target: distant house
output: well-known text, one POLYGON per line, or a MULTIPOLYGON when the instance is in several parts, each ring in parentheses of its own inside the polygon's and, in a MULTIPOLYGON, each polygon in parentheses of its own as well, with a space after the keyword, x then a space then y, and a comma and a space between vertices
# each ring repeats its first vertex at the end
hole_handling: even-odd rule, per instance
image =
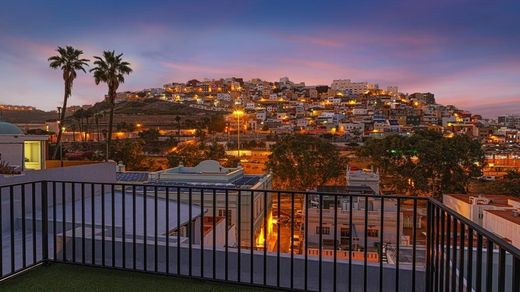
POLYGON ((0 122, 0 150, 1 160, 6 162, 20 171, 31 170, 40 170, 45 169, 46 151, 46 143, 48 139, 48 135, 25 135, 20 128, 13 124, 5 122, 0 122))

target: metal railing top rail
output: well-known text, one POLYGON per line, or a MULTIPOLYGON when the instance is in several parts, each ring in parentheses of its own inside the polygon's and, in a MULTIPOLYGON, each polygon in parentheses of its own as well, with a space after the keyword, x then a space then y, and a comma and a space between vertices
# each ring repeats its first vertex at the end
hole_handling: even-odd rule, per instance
POLYGON ((313 195, 338 196, 339 197, 365 197, 374 198, 395 199, 410 200, 412 199, 424 201, 428 201, 429 197, 398 195, 385 195, 356 193, 338 193, 334 192, 312 191, 282 190, 284 189, 248 189, 224 186, 202 186, 192 185, 170 184, 152 183, 154 184, 140 183, 118 182, 104 182, 82 181, 52 180, 39 180, 13 184, 0 185, 0 189, 12 186, 16 186, 47 182, 48 183, 87 184, 104 185, 115 185, 133 187, 131 186, 152 188, 155 187, 163 188, 180 189, 204 190, 252 192, 260 192, 288 194, 313 195))
POLYGON ((468 226, 496 244, 503 249, 516 257, 520 258, 520 249, 519 249, 503 239, 494 233, 487 230, 483 227, 461 215, 453 210, 447 207, 441 202, 434 198, 429 198, 429 200, 432 204, 441 209, 454 218, 468 226))

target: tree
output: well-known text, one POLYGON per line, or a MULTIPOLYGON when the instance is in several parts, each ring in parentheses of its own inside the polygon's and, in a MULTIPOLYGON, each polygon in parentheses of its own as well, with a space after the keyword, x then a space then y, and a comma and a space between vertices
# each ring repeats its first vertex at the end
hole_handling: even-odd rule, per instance
POLYGON ((302 190, 314 189, 319 186, 324 184, 333 179, 337 178, 343 173, 346 168, 346 159, 340 156, 339 152, 334 145, 315 137, 299 135, 292 135, 283 138, 273 146, 272 151, 267 164, 268 168, 273 172, 274 179, 277 186, 285 189, 302 190))
POLYGON ((236 156, 226 156, 226 158, 222 161, 222 165, 225 167, 229 167, 233 168, 237 167, 240 162, 240 159, 236 156))
POLYGON ((516 171, 509 171, 504 178, 504 188, 508 195, 510 195, 520 197, 520 172, 516 171))
POLYGON ((81 108, 80 108, 73 113, 72 118, 74 120, 78 123, 78 128, 80 133, 81 139, 83 142, 85 137, 82 134, 83 130, 84 132, 83 123, 83 119, 85 115, 85 110, 81 108))
POLYGON ((224 146, 221 145, 215 142, 213 142, 207 149, 205 152, 205 157, 206 159, 215 160, 220 160, 226 158, 226 152, 224 146))
POLYGON ((92 139, 89 137, 90 131, 90 118, 93 117, 93 114, 91 110, 89 109, 87 110, 85 110, 84 114, 85 122, 85 126, 84 131, 85 141, 92 139))
POLYGON ((103 114, 99 112, 94 115, 96 127, 97 137, 97 142, 99 142, 101 141, 99 125, 99 119, 103 117, 103 114))
POLYGON ((142 169, 144 156, 143 151, 143 141, 138 139, 126 139, 115 141, 113 146, 111 156, 114 160, 118 162, 122 162, 128 169, 133 170, 138 170, 142 169))
POLYGON ((139 137, 146 143, 153 143, 158 141, 160 136, 159 130, 153 128, 141 132, 139 133, 139 137))
POLYGON ((102 82, 106 83, 108 86, 108 102, 110 107, 110 111, 106 147, 106 156, 105 160, 109 159, 110 144, 112 139, 113 118, 116 94, 120 84, 124 83, 125 79, 124 76, 129 75, 132 71, 130 64, 122 59, 123 54, 117 54, 113 51, 103 51, 103 57, 94 56, 95 60, 94 63, 95 67, 89 71, 93 73, 96 85, 102 82))
POLYGON ((206 133, 203 129, 199 128, 197 128, 195 132, 195 137, 199 139, 201 148, 202 147, 204 147, 206 139, 206 133))
POLYGON ((211 117, 209 121, 208 130, 210 133, 217 132, 223 132, 225 128, 226 124, 226 123, 225 119, 223 115, 215 115, 211 117))
MULTIPOLYGON (((65 48, 61 47, 57 48, 58 55, 48 58, 50 68, 55 69, 59 69, 63 71, 64 89, 64 95, 62 108, 60 116, 60 124, 57 137, 57 145, 60 145, 62 136, 63 128, 66 112, 68 99, 71 95, 74 80, 77 76, 77 71, 80 70, 86 73, 85 67, 88 66, 89 59, 80 58, 84 51, 76 49, 71 46, 66 46, 65 48)), ((61 147, 56 147, 53 155, 53 159, 57 159, 58 149, 61 147)))
POLYGON ((446 138, 440 133, 429 130, 417 131, 413 136, 390 135, 382 139, 370 139, 360 148, 359 155, 370 158, 374 166, 379 168, 383 175, 394 179, 393 183, 396 191, 402 192, 415 193, 419 192, 432 194, 438 196, 448 192, 467 192, 470 179, 482 175, 481 171, 484 164, 484 155, 479 142, 464 135, 459 135, 452 138, 446 138))
POLYGON ((170 153, 167 157, 170 167, 176 167, 182 162, 184 166, 195 166, 199 163, 205 159, 204 151, 197 144, 189 143, 183 143, 178 146, 176 150, 170 153))
POLYGON ((177 115, 175 116, 175 120, 177 124, 177 137, 178 141, 180 141, 180 137, 181 123, 180 125, 181 117, 177 115))

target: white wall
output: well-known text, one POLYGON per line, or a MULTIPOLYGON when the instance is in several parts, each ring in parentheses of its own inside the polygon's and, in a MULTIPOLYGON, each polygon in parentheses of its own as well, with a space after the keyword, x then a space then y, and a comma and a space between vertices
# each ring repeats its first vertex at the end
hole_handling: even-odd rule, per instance
POLYGON ((92 164, 49 169, 37 171, 26 171, 24 174, 15 176, 6 176, 0 175, 0 185, 6 185, 26 182, 30 182, 46 180, 51 181, 66 181, 85 182, 108 183, 112 183, 116 182, 116 162, 102 162, 100 163, 92 164))
POLYGON ((520 225, 514 223, 501 217, 489 212, 484 212, 483 227, 488 230, 502 237, 509 239, 515 247, 520 248, 520 225))

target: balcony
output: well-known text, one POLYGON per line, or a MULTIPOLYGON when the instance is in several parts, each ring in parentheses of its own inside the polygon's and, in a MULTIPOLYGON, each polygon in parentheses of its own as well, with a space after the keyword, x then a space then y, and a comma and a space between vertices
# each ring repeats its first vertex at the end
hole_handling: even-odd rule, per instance
POLYGON ((153 276, 170 276, 172 283, 188 278, 209 280, 223 289, 231 285, 288 290, 343 291, 519 291, 520 271, 520 251, 502 239, 460 216, 433 199, 420 197, 382 196, 359 194, 296 192, 265 190, 250 190, 182 185, 121 184, 51 181, 36 182, 1 186, 0 231, 0 253, 1 281, 22 274, 5 282, 6 286, 30 280, 37 271, 52 273, 56 266, 69 265, 74 268, 99 267, 124 273, 145 272, 153 276), (32 271, 34 267, 44 263, 52 263, 32 271))

